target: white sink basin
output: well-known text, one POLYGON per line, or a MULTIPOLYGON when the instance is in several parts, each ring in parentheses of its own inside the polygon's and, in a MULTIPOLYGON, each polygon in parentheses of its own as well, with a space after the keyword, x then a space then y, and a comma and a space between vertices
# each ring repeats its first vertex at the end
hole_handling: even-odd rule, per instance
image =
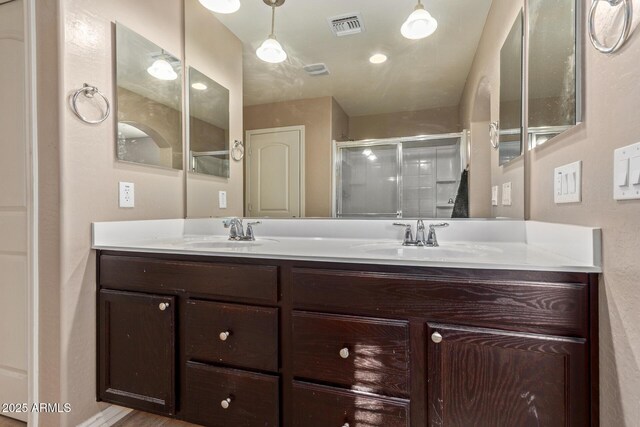
POLYGON ((276 243, 279 241, 272 239, 258 239, 254 241, 235 241, 229 240, 225 237, 200 240, 202 239, 183 242, 175 245, 183 246, 190 249, 221 249, 240 250, 245 248, 249 248, 262 246, 267 243, 276 243))
POLYGON ((402 246, 401 242, 395 243, 386 242, 360 245, 353 246, 352 249, 362 251, 368 254, 381 256, 398 257, 410 259, 443 259, 477 257, 483 257, 503 252, 500 249, 482 245, 468 244, 442 244, 438 247, 430 247, 402 246))

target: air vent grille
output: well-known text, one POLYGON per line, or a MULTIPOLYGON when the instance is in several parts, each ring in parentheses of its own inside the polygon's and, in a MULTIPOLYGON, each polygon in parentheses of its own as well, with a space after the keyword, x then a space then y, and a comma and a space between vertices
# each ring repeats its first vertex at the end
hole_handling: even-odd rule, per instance
POLYGON ((334 34, 339 37, 344 36, 357 34, 364 31, 364 24, 361 15, 358 13, 349 14, 333 17, 328 19, 329 24, 334 34))
POLYGON ((329 71, 325 63, 318 63, 316 64, 312 64, 304 66, 303 68, 309 75, 314 76, 328 75, 329 71))

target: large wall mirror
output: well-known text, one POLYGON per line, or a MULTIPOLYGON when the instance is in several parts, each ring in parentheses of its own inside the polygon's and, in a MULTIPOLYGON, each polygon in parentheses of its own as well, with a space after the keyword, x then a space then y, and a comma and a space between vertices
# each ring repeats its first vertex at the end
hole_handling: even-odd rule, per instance
MULTIPOLYGON (((392 4, 368 0, 278 1, 273 9, 269 0, 244 2, 235 13, 219 14, 207 11, 198 0, 186 0, 186 64, 204 64, 213 54, 218 65, 241 52, 241 90, 230 90, 232 135, 240 128, 246 155, 243 161, 229 160, 231 172, 228 184, 240 182, 243 188, 234 187, 242 201, 242 214, 254 217, 330 217, 353 218, 401 217, 450 218, 523 218, 525 214, 523 138, 523 62, 524 0, 396 1, 392 4), (493 149, 489 136, 489 123, 499 121, 513 134, 503 134, 502 151, 493 149), (413 24, 414 11, 423 7, 428 14, 418 12, 425 20, 413 24), (216 51, 203 47, 207 38, 216 51)), ((217 195, 197 184, 198 174, 188 174, 188 216, 225 215, 216 206, 206 211, 189 209, 204 200, 217 200, 217 195)), ((219 76, 206 72, 213 80, 220 81, 219 76)), ((537 50, 547 52, 542 42, 537 50)), ((556 3, 561 0, 537 0, 556 3)))
POLYGON ((582 120, 581 71, 581 59, 582 43, 579 31, 576 31, 581 13, 581 2, 576 0, 528 0, 529 39, 529 62, 528 117, 529 147, 535 148, 574 126, 582 120))
POLYGON ((116 47, 117 125, 116 156, 122 161, 175 169, 183 169, 182 104, 182 64, 180 59, 121 24, 117 23, 115 31, 116 47))

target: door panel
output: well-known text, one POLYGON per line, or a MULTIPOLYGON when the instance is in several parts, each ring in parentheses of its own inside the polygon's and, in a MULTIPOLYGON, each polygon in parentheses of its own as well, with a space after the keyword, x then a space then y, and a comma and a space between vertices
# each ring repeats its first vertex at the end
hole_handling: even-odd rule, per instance
POLYGON ((495 330, 435 324, 428 324, 428 417, 430 426, 485 426, 489 427, 536 426, 584 426, 589 424, 589 396, 587 360, 587 346, 584 339, 565 338, 513 333, 495 330), (439 333, 442 341, 438 343, 438 338, 439 333))
POLYGON ((300 130, 289 130, 250 134, 248 141, 247 190, 247 210, 248 216, 259 217, 301 217, 301 172, 302 135, 300 130))
POLYGON ((169 415, 175 414, 175 297, 171 297, 105 290, 101 290, 99 298, 100 315, 99 340, 99 396, 101 400, 141 410, 169 415))
MULTIPOLYGON (((0 69, 0 128, 2 132, 2 154, 0 160, 0 243, 0 294, 0 389, 0 402, 22 403, 27 401, 27 384, 28 288, 29 248, 30 170, 26 128, 25 58, 23 0, 17 0, 0 5, 0 55, 3 59, 0 69)), ((7 413, 3 415, 27 421, 27 413, 7 413)))

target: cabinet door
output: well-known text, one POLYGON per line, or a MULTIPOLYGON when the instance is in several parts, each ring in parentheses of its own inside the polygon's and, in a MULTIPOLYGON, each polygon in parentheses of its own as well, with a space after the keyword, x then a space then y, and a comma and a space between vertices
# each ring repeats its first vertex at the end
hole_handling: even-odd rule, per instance
POLYGON ((99 297, 99 341, 98 358, 99 386, 98 395, 101 400, 136 409, 173 416, 175 407, 175 370, 175 297, 170 297, 105 290, 101 290, 99 297))
POLYGON ((428 417, 430 426, 489 426, 493 427, 534 426, 589 426, 589 372, 587 362, 587 345, 583 339, 566 338, 514 333, 496 330, 453 326, 429 323, 428 328, 428 417))

